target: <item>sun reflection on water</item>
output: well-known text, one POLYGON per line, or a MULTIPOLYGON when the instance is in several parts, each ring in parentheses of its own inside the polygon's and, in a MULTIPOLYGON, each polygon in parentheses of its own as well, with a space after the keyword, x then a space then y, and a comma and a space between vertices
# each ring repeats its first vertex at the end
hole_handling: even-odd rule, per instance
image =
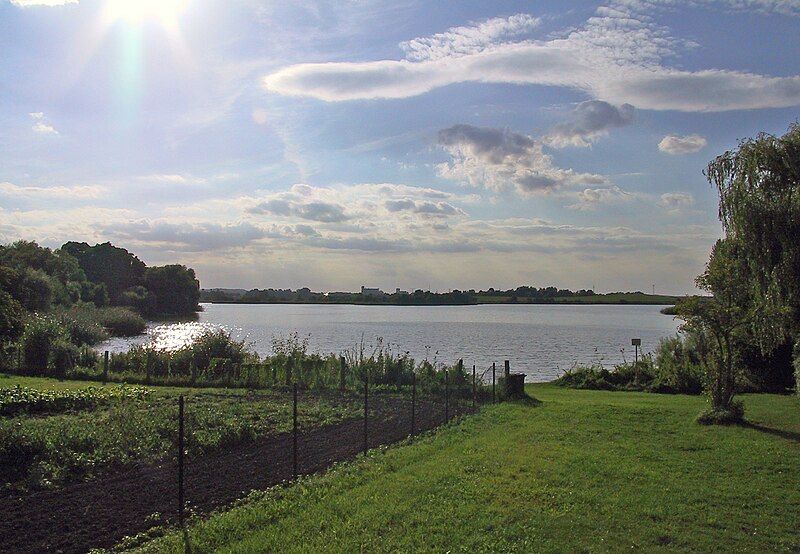
POLYGON ((145 344, 149 347, 164 351, 174 351, 190 344, 206 331, 221 329, 221 326, 203 322, 182 322, 180 323, 171 323, 159 325, 148 330, 148 339, 145 344))

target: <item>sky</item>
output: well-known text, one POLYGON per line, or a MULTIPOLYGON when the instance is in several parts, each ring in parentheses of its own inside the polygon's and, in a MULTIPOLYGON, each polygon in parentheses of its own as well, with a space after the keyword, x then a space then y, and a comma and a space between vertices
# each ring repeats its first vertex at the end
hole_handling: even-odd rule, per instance
POLYGON ((54 248, 69 240, 112 243, 127 248, 148 264, 181 263, 194 267, 203 287, 357 290, 362 286, 431 290, 507 288, 523 285, 690 294, 721 228, 717 219, 717 195, 702 173, 711 159, 759 132, 782 134, 797 119, 800 99, 800 0, 610 0, 606 2, 417 1, 95 0, 0 0, 0 243, 26 238, 54 248))

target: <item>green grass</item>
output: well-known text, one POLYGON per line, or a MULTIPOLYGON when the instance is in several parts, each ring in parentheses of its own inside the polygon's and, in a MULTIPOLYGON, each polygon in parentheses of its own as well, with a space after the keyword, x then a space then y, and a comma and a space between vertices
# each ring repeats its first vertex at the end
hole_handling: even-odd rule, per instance
MULTIPOLYGON (((373 453, 368 459, 341 465, 329 473, 305 479, 295 485, 258 494, 238 507, 193 524, 187 533, 193 552, 335 552, 446 551, 557 552, 620 551, 624 549, 734 552, 799 551, 800 542, 800 399, 770 395, 744 396, 748 417, 755 427, 705 427, 693 422, 705 401, 699 397, 561 389, 552 385, 529 386, 529 391, 543 402, 538 406, 511 403, 487 408, 480 414, 418 441, 373 453)), ((141 550, 152 552, 184 552, 184 538, 176 532, 144 545, 141 550)))
MULTIPOLYGON (((260 391, 255 397, 243 389, 195 389, 168 387, 148 387, 149 393, 143 398, 117 397, 111 401, 45 416, 20 415, 0 418, 0 488, 29 489, 57 487, 72 482, 86 480, 143 463, 153 463, 174 457, 177 425, 177 396, 182 393, 186 398, 187 450, 190 456, 204 454, 271 434, 290 430, 292 422, 292 398, 286 393, 260 391)), ((360 414, 360 406, 330 401, 304 394, 299 403, 299 422, 302 427, 312 427, 340 421, 360 414)), ((2 375, 0 379, 0 387, 22 386, 44 391, 78 390, 86 387, 86 382, 2 375)), ((116 384, 107 387, 119 388, 116 384)))

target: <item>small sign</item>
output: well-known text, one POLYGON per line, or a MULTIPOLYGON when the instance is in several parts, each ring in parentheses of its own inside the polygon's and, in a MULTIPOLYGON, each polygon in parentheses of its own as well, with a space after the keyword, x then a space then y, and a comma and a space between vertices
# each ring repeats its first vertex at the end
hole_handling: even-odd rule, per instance
POLYGON ((641 339, 639 338, 633 338, 631 341, 631 345, 634 346, 641 346, 641 339))

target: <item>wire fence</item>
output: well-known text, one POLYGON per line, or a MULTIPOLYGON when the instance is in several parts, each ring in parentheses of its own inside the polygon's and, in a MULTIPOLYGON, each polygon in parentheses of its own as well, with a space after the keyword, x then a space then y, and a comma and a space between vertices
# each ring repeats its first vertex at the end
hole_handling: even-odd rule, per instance
MULTIPOLYGON (((209 392, 216 398, 261 407, 264 399, 281 408, 265 415, 277 431, 230 442, 208 451, 198 447, 208 430, 198 423, 210 406, 195 404, 193 395, 174 397, 174 449, 161 464, 137 467, 92 481, 28 495, 0 497, 0 551, 32 552, 47 550, 74 552, 111 547, 121 539, 160 525, 184 525, 193 516, 227 506, 252 490, 261 490, 324 470, 337 462, 367 455, 370 449, 408 439, 480 410, 481 406, 501 401, 510 365, 506 361, 501 376, 496 364, 485 368, 466 367, 461 359, 453 367, 422 376, 415 371, 399 373, 394 384, 371 382, 368 373, 349 369, 342 359, 335 375, 315 376, 313 367, 291 372, 290 380, 277 368, 258 368, 259 374, 268 378, 267 388, 255 388, 245 394, 224 390, 209 392), (344 415, 330 422, 315 418, 323 405, 344 415)), ((231 375, 228 386, 252 382, 248 368, 231 375)), ((109 355, 103 355, 101 369, 108 377, 109 355)))

